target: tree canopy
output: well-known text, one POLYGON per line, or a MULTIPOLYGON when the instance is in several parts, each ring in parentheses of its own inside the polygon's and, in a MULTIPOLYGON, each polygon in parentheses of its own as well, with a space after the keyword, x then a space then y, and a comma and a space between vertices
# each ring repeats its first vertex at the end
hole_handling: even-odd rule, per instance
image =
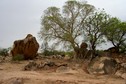
POLYGON ((87 40, 90 46, 89 46, 91 51, 92 49, 95 53, 96 46, 101 43, 104 42, 104 32, 106 31, 102 31, 106 28, 107 24, 110 24, 108 23, 109 17, 109 15, 105 13, 105 11, 104 10, 100 11, 98 10, 93 13, 95 14, 90 15, 85 22, 84 27, 83 26, 87 39, 87 40))
POLYGON ((113 19, 112 17, 109 21, 109 23, 105 29, 105 35, 109 42, 110 41, 113 45, 113 46, 118 48, 119 49, 125 46, 123 45, 126 45, 126 22, 122 22, 122 21, 115 17, 113 19))
MULTIPOLYGON (((97 10, 93 5, 89 4, 85 1, 81 2, 75 1, 67 1, 62 8, 62 11, 60 8, 54 7, 48 7, 44 12, 44 13, 41 18, 41 28, 39 34, 40 37, 43 41, 43 43, 45 43, 44 41, 48 42, 55 42, 56 46, 63 44, 63 46, 68 47, 66 48, 71 48, 77 53, 78 53, 80 48, 79 44, 83 42, 82 41, 86 39, 90 46, 90 49, 94 51, 95 53, 96 46, 101 43, 104 42, 104 38, 106 38, 110 41, 111 41, 114 46, 119 46, 126 43, 126 22, 121 22, 119 19, 111 17, 103 10, 97 10)), ((124 48, 123 46, 122 48, 124 48)))
POLYGON ((95 9, 93 5, 87 4, 86 0, 85 2, 69 1, 67 1, 63 7, 62 14, 59 8, 55 7, 50 7, 46 9, 48 10, 45 10, 44 14, 41 19, 42 19, 41 26, 42 24, 42 27, 40 33, 39 33, 41 38, 44 40, 49 41, 53 40, 57 40, 58 43, 63 43, 68 46, 72 46, 73 49, 76 50, 76 48, 79 48, 79 41, 78 41, 81 35, 82 37, 84 33, 83 32, 83 26, 84 22, 88 16, 92 14, 93 13, 95 9))

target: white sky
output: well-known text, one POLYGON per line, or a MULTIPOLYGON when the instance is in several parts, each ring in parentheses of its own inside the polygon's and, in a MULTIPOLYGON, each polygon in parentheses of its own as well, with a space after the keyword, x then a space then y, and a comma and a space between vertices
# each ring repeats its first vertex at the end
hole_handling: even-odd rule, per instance
MULTIPOLYGON (((40 19, 42 15, 44 10, 51 6, 62 7, 67 0, 0 0, 0 47, 6 48, 11 46, 13 45, 13 41, 16 40, 25 38, 26 35, 30 33, 34 35, 37 39, 39 41, 37 33, 39 32, 40 28, 40 19)), ((104 8, 107 13, 113 16, 115 16, 119 18, 124 21, 126 21, 126 13, 125 15, 126 9, 126 0, 87 0, 89 4, 91 4, 95 6, 97 8, 104 8)), ((84 0, 79 0, 82 1, 84 0)))

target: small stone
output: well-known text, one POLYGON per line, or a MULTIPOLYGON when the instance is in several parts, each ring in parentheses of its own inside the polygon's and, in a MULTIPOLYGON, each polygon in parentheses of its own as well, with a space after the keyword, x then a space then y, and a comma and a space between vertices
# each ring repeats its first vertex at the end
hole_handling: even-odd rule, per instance
POLYGON ((120 76, 125 79, 126 79, 126 73, 124 73, 120 76))
POLYGON ((121 66, 125 68, 126 68, 126 63, 122 63, 121 66))
POLYGON ((37 69, 37 65, 38 65, 36 62, 32 61, 30 63, 29 61, 29 65, 28 63, 24 68, 24 70, 36 70, 37 69))
POLYGON ((60 73, 64 73, 69 71, 70 69, 70 68, 65 66, 61 66, 57 68, 56 71, 56 72, 60 73))
POLYGON ((123 74, 119 69, 115 74, 116 76, 121 77, 122 73, 123 74))

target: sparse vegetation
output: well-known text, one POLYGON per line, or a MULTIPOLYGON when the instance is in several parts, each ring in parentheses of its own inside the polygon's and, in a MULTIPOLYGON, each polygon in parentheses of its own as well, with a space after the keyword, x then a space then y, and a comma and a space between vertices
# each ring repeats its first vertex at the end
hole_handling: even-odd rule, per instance
POLYGON ((12 61, 20 61, 24 60, 24 56, 22 54, 18 54, 18 55, 12 57, 12 61))
POLYGON ((5 58, 8 54, 9 49, 7 48, 8 49, 4 48, 2 49, 1 47, 0 52, 0 54, 1 56, 5 56, 5 58))
POLYGON ((65 52, 61 51, 53 50, 52 51, 48 50, 44 50, 42 54, 45 56, 58 55, 65 55, 65 52))
POLYGON ((72 57, 74 56, 74 52, 72 51, 68 51, 70 52, 65 52, 65 55, 72 57))

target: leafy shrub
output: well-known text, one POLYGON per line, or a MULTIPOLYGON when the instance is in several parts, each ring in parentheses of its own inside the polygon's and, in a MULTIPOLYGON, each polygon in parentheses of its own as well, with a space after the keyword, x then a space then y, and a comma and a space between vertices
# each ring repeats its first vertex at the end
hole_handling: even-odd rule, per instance
POLYGON ((42 53, 44 56, 48 56, 53 55, 53 52, 48 50, 44 50, 44 52, 42 53))
POLYGON ((101 54, 105 51, 103 50, 96 50, 95 54, 96 53, 97 54, 101 54))
POLYGON ((72 51, 68 52, 65 52, 65 55, 67 55, 71 57, 75 56, 74 55, 74 52, 72 51))
POLYGON ((120 53, 126 53, 126 44, 122 44, 124 45, 120 47, 120 53))
POLYGON ((61 51, 54 50, 52 51, 48 50, 44 50, 44 52, 42 54, 45 56, 58 55, 65 55, 65 52, 61 51))
POLYGON ((7 56, 8 54, 9 49, 0 49, 0 55, 3 56, 7 56))
POLYGON ((48 50, 44 50, 44 52, 42 54, 45 56, 57 55, 61 55, 62 57, 67 56, 71 57, 71 59, 74 55, 74 52, 72 51, 64 52, 66 51, 60 51, 54 50, 52 51, 48 50))
POLYGON ((12 57, 12 61, 20 61, 24 60, 24 56, 22 54, 18 54, 18 55, 12 57))

